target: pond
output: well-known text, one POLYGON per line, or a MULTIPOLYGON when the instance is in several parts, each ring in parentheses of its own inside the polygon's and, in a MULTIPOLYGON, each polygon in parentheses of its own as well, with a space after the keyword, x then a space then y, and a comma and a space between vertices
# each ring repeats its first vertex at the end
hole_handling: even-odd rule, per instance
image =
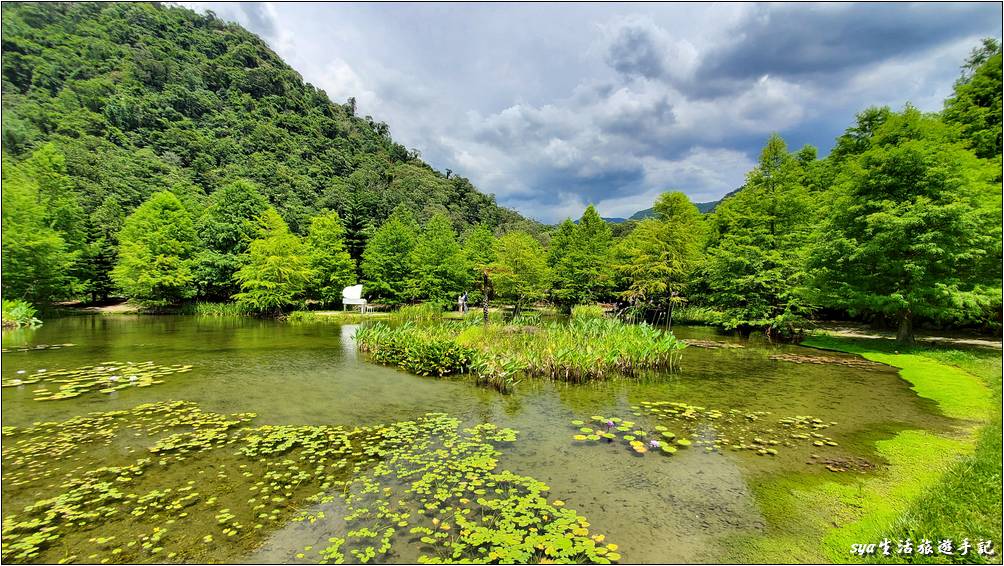
MULTIPOLYGON (((821 355, 815 350, 719 336, 705 327, 676 327, 677 337, 733 344, 731 348, 687 347, 680 371, 578 385, 524 380, 508 395, 461 380, 420 377, 364 361, 352 342, 356 326, 323 323, 289 324, 263 320, 124 315, 63 318, 39 328, 4 333, 2 417, 4 428, 4 545, 13 533, 35 550, 19 557, 5 550, 5 561, 148 562, 183 561, 316 562, 328 540, 345 537, 345 513, 362 505, 322 496, 327 484, 351 493, 385 490, 403 509, 417 506, 407 473, 383 470, 373 461, 390 458, 381 448, 371 462, 355 460, 342 476, 325 474, 326 483, 312 486, 313 499, 298 495, 304 466, 279 450, 247 449, 247 440, 214 440, 203 434, 195 442, 225 448, 205 452, 155 444, 186 420, 206 432, 206 414, 241 415, 226 427, 259 427, 266 434, 292 431, 263 425, 311 425, 295 434, 404 436, 408 465, 434 467, 419 450, 456 446, 454 434, 477 450, 490 444, 499 451, 496 473, 505 470, 550 486, 545 497, 588 520, 589 539, 622 562, 712 562, 720 559, 730 540, 765 529, 753 484, 772 475, 809 472, 853 482, 856 475, 883 473, 873 442, 907 428, 946 430, 954 425, 887 366, 796 363, 771 357, 786 354, 821 355), (33 542, 30 525, 22 522, 42 507, 20 511, 40 501, 53 515, 62 503, 48 501, 72 486, 94 488, 96 467, 116 480, 99 490, 116 501, 97 513, 82 513, 54 530, 60 538, 33 542), (678 448, 670 457, 656 448, 639 455, 622 441, 574 441, 580 425, 602 432, 631 422, 621 437, 642 428, 646 448, 654 438, 678 448), (88 366, 106 369, 101 386, 82 382, 79 396, 46 400, 59 385, 51 377, 35 382, 31 377, 88 366), (492 432, 454 433, 484 422, 518 431, 516 442, 495 442, 492 432), (175 422, 157 426, 157 409, 136 406, 175 401, 194 403, 175 407, 175 422), (65 421, 90 413, 104 413, 103 420, 49 426, 32 423, 65 421), (658 432, 668 430, 695 441, 685 448, 658 432), (174 506, 168 505, 185 488, 203 492, 174 506), (263 500, 284 502, 270 513, 257 513, 263 500), (260 499, 255 489, 268 484, 275 496, 260 499), (345 487, 355 474, 376 478, 345 487)), ((374 561, 415 560, 429 551, 405 529, 389 540, 392 548, 374 561)), ((421 524, 414 513, 396 518, 412 527, 421 524)), ((347 553, 347 562, 370 558, 347 553)))

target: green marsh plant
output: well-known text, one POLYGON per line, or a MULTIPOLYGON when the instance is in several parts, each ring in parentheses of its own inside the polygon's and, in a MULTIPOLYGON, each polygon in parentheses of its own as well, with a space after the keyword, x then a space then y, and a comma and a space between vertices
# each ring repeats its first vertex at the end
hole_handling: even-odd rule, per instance
POLYGON ((357 348, 369 353, 376 362, 395 366, 420 375, 444 375, 470 373, 480 382, 489 384, 504 391, 514 386, 517 374, 577 383, 619 375, 635 376, 641 371, 654 369, 677 370, 685 344, 671 333, 645 324, 631 325, 613 319, 580 317, 566 323, 550 322, 534 326, 440 322, 421 326, 409 321, 396 327, 381 323, 365 326, 356 333, 357 348))
POLYGON ((2 304, 2 323, 4 328, 32 327, 41 325, 42 321, 36 318, 37 310, 32 304, 22 299, 12 300, 3 299, 2 304))

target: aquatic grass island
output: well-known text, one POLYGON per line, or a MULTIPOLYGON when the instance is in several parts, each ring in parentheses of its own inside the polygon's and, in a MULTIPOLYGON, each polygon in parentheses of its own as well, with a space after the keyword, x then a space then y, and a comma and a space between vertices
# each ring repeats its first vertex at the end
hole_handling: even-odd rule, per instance
POLYGON ((2 190, 0 384, 0 559, 5 564, 596 564, 1001 563, 1002 509, 1002 64, 1000 3, 843 5, 460 4, 449 7, 352 3, 214 3, 212 8, 141 2, 2 3, 2 190))

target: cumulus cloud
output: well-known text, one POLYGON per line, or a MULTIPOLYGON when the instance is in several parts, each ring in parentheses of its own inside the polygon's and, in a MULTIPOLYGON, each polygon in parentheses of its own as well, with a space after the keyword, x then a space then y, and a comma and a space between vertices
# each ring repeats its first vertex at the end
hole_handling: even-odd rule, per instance
POLYGON ((500 202, 547 223, 578 216, 586 205, 594 202, 604 216, 627 216, 650 205, 662 190, 683 190, 696 202, 715 200, 740 185, 769 134, 780 132, 794 149, 808 142, 826 152, 857 111, 874 104, 900 106, 908 100, 926 110, 938 110, 966 54, 982 35, 1001 36, 1000 4, 727 4, 705 5, 611 4, 564 6, 542 4, 491 5, 379 4, 199 4, 258 33, 303 76, 339 101, 354 95, 361 112, 388 123, 396 140, 419 150, 431 165, 470 177, 481 190, 496 194, 500 202))
POLYGON ((698 53, 696 47, 685 39, 672 37, 667 31, 656 24, 650 17, 633 16, 618 21, 616 24, 604 27, 609 45, 606 54, 606 62, 619 73, 629 77, 644 77, 650 79, 670 78, 680 80, 689 78, 698 63, 698 53))

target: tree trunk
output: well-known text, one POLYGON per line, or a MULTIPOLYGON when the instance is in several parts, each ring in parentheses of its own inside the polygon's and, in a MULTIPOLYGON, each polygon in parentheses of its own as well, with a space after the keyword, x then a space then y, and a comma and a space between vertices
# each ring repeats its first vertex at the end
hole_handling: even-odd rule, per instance
POLYGON ((489 322, 489 281, 487 273, 483 273, 482 289, 483 295, 483 324, 487 326, 489 322))
POLYGON ((904 309, 898 312, 899 325, 897 335, 897 342, 904 345, 912 345, 914 342, 914 335, 912 313, 909 309, 904 309))

